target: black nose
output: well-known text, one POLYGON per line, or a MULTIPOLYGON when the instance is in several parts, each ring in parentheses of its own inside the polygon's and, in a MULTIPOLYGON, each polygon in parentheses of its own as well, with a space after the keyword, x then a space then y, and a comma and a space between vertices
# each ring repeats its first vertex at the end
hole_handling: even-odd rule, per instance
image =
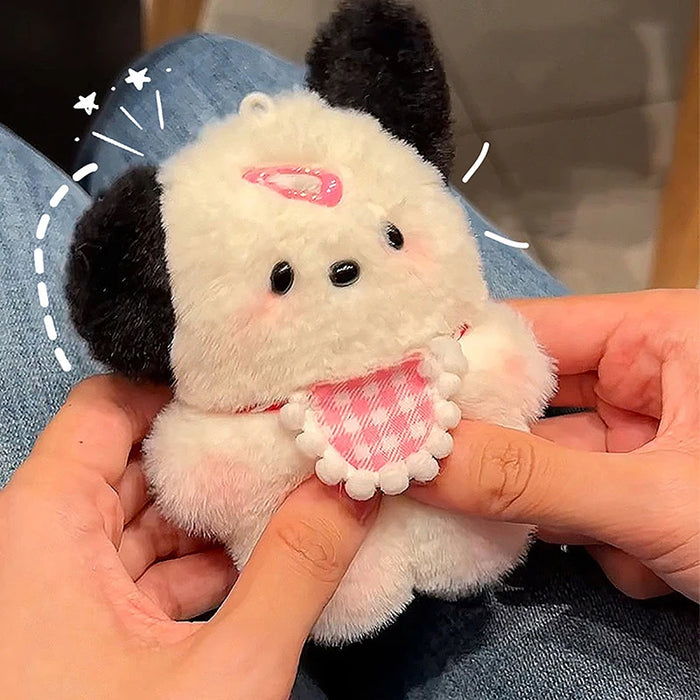
POLYGON ((354 260, 342 260, 331 265, 329 272, 329 277, 333 285, 339 287, 343 287, 348 286, 356 282, 360 275, 360 267, 354 260))

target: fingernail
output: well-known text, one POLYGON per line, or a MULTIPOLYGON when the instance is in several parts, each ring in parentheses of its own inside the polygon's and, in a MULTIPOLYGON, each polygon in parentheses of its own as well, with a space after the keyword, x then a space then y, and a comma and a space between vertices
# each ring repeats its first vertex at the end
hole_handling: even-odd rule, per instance
POLYGON ((340 498, 346 508, 359 523, 363 525, 375 514, 378 509, 382 496, 378 493, 368 500, 363 501, 355 500, 348 495, 343 486, 340 486, 340 498))

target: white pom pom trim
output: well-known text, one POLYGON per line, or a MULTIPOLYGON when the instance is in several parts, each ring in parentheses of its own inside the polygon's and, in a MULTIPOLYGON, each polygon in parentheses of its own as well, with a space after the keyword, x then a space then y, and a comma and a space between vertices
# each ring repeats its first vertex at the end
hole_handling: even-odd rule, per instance
POLYGON ((306 408, 302 404, 290 402, 282 406, 280 410, 280 419, 284 427, 291 432, 297 432, 303 430, 306 413, 306 408))
POLYGON ((444 399, 449 399, 457 394, 461 386, 462 380, 461 376, 448 372, 441 372, 435 381, 436 390, 439 396, 444 399))
POLYGON ((315 472, 319 479, 324 483, 330 486, 338 484, 347 479, 350 466, 334 448, 328 447, 324 452, 322 459, 316 461, 315 472))
POLYGON ((316 459, 315 470, 317 477, 324 483, 331 486, 342 483, 349 496, 356 500, 369 500, 378 489, 389 496, 404 493, 412 479, 425 484, 439 474, 438 460, 447 457, 453 450, 453 438, 448 431, 456 426, 462 417, 458 405, 449 399, 456 395, 460 388, 463 375, 468 371, 468 364, 458 340, 445 336, 440 336, 429 343, 429 353, 419 365, 418 372, 430 382, 434 398, 435 424, 430 431, 423 448, 401 461, 387 464, 376 472, 356 468, 346 461, 329 442, 327 437, 317 422, 309 403, 309 395, 303 392, 296 392, 280 411, 281 423, 289 430, 296 433, 297 446, 310 458, 316 459))
POLYGON ((388 495, 397 495, 404 492, 409 487, 409 476, 406 463, 402 461, 385 465, 379 472, 379 486, 382 492, 388 495))
POLYGON ((423 483, 430 481, 439 473, 439 465, 436 459, 426 450, 420 450, 406 459, 407 470, 411 478, 423 483))
POLYGON ((453 446, 453 439, 449 432, 434 426, 430 432, 426 441, 425 448, 431 455, 437 459, 442 459, 446 457, 451 453, 453 446))
POLYGON ((428 380, 435 380, 440 374, 440 364, 431 356, 426 356, 420 363, 417 370, 420 376, 428 380))
POLYGON ((323 456, 326 449, 329 445, 327 439, 315 421, 311 420, 307 417, 303 431, 297 435, 295 441, 300 450, 307 456, 312 458, 323 456))
POLYGON ((361 501, 369 500, 375 494, 378 484, 378 473, 365 470, 359 470, 352 468, 347 477, 345 484, 346 493, 353 499, 361 501))
POLYGON ((439 400, 435 405, 435 417, 438 425, 445 430, 448 430, 456 427, 461 419, 461 411, 457 405, 454 402, 446 400, 439 400))
POLYGON ((468 364, 458 340, 447 336, 440 336, 433 339, 429 344, 429 348, 444 370, 459 375, 465 374, 468 370, 468 364))

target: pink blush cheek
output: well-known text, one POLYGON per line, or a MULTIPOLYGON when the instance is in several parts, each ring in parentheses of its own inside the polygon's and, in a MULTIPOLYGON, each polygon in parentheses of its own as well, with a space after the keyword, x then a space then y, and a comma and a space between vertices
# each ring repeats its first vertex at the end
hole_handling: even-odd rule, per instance
POLYGON ((238 326, 242 326, 250 324, 263 325, 268 325, 275 322, 280 314, 289 310, 289 299, 272 293, 273 292, 266 292, 240 308, 233 318, 234 325, 238 326))
POLYGON ((520 355, 511 354, 506 356, 502 362, 502 370, 505 378, 514 383, 520 383, 525 379, 527 367, 525 358, 520 355))
POLYGON ((429 244, 420 238, 414 237, 409 233, 406 237, 403 249, 397 252, 403 255, 417 267, 430 271, 434 269, 436 265, 435 257, 429 244))

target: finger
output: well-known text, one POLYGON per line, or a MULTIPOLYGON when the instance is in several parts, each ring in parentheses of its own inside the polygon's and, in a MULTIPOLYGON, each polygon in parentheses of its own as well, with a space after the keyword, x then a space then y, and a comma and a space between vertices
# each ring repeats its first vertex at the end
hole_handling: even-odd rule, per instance
POLYGON ((601 401, 596 412, 590 412, 558 416, 541 420, 533 425, 532 433, 563 446, 579 450, 587 450, 599 452, 630 452, 639 448, 654 439, 658 428, 658 421, 649 417, 615 408, 601 401))
POLYGON ((213 542, 189 535, 163 518, 155 505, 151 504, 138 513, 124 531, 118 551, 119 556, 126 570, 135 581, 155 562, 166 558, 177 557, 216 547, 213 542))
POLYGON ((607 426, 596 412, 592 412, 582 413, 558 416, 541 420, 533 425, 532 432, 536 435, 563 446, 578 450, 601 451, 606 451, 606 442, 607 426))
POLYGON ((578 408, 595 408, 597 403, 597 397, 595 391, 595 387, 598 381, 598 377, 596 372, 591 371, 578 374, 559 376, 557 390, 555 394, 550 401, 551 406, 578 408))
POLYGON ((149 497, 146 478, 142 468, 142 463, 139 459, 129 462, 124 473, 115 485, 115 489, 120 499, 124 514, 124 523, 127 524, 143 509, 150 499, 149 497))
POLYGON ((659 421, 653 417, 618 408, 600 399, 597 410, 598 414, 607 427, 606 440, 606 451, 611 452, 630 452, 643 446, 655 438, 659 425, 659 421))
POLYGON ((624 552, 609 545, 601 544, 586 547, 586 549, 599 565, 611 583, 619 590, 629 597, 636 599, 646 599, 669 594, 674 591, 649 569, 640 562, 624 552))
POLYGON ((683 398, 689 385, 698 386, 698 364, 693 353, 686 350, 698 344, 697 324, 692 323, 700 307, 700 296, 696 290, 650 290, 634 293, 513 301, 513 306, 531 321, 536 337, 556 360, 560 376, 571 375, 597 370, 599 375, 597 394, 608 402, 656 418, 660 417, 663 403, 665 415, 686 415, 688 424, 697 425, 696 414, 688 415, 687 402, 683 398))
POLYGON ((432 483, 410 486, 409 495, 422 502, 457 511, 489 518, 568 530, 606 541, 621 528, 620 513, 635 512, 643 506, 651 517, 665 517, 659 504, 659 472, 654 454, 609 454, 571 449, 530 434, 481 423, 462 421, 453 432, 455 442, 452 454, 441 462, 441 473, 432 483))
POLYGON ((536 338, 557 361, 559 375, 576 375, 596 370, 605 349, 607 340, 627 314, 639 308, 639 295, 627 294, 611 294, 607 295, 573 296, 537 299, 525 299, 509 302, 531 322, 536 338))
POLYGON ((132 446, 146 435, 155 416, 169 398, 170 393, 167 388, 149 384, 136 384, 116 375, 100 375, 81 382, 70 393, 65 403, 40 436, 33 450, 31 463, 41 462, 41 471, 56 470, 63 474, 88 470, 98 474, 113 486, 124 472, 132 446))
POLYGON ((551 544, 578 546, 587 545, 599 544, 599 541, 587 536, 563 530, 555 529, 537 528, 537 538, 542 541, 551 544))
POLYGON ((222 548, 195 553, 174 559, 157 563, 149 568, 136 582, 137 587, 146 595, 169 617, 174 620, 187 620, 214 609, 220 605, 230 590, 236 578, 237 572, 229 556, 222 548))
POLYGON ((268 648, 274 662, 296 661, 308 634, 348 568, 368 531, 379 505, 379 497, 363 502, 352 501, 337 489, 330 488, 312 478, 290 495, 269 523, 227 600, 208 626, 213 644, 222 645, 238 632, 252 648, 268 648))

